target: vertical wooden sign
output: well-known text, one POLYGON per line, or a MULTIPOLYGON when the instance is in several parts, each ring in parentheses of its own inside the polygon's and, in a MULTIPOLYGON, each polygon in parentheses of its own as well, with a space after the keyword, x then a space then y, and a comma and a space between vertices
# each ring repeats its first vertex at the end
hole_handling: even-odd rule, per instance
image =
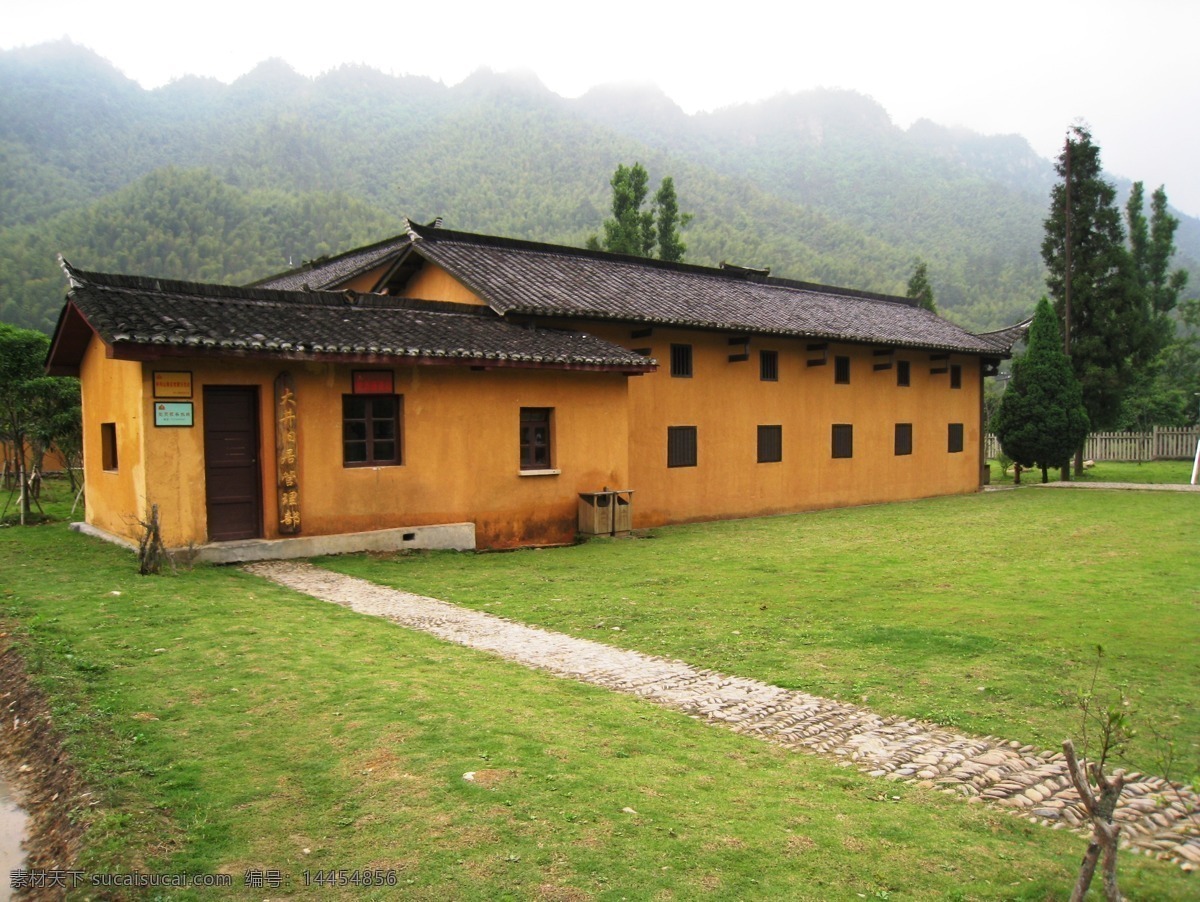
POLYGON ((279 373, 274 384, 276 448, 277 454, 277 488, 279 519, 279 533, 287 535, 300 534, 301 526, 298 473, 297 402, 293 380, 288 372, 279 373))

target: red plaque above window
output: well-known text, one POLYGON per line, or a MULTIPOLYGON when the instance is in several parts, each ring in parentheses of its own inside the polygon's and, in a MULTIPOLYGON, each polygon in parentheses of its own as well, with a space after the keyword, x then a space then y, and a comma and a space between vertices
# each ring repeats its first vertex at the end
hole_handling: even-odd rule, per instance
POLYGON ((394 394, 394 373, 390 371, 353 371, 352 375, 353 381, 353 394, 394 394))

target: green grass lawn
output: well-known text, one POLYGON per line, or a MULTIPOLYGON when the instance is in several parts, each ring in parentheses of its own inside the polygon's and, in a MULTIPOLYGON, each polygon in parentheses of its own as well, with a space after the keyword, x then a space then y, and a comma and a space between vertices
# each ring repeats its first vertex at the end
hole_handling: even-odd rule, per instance
MULTIPOLYGON (((393 898, 398 889, 305 886, 304 871, 380 869, 415 899, 745 899, 1048 899, 1067 895, 1085 840, 917 787, 875 780, 807 754, 788 752, 607 691, 553 678, 283 590, 230 568, 202 567, 163 577, 138 577, 131 553, 70 533, 60 524, 0 529, 0 600, 7 625, 49 697, 69 752, 96 793, 82 865, 89 873, 142 871, 244 874, 247 869, 275 869, 289 879, 280 890, 202 891, 196 898, 393 898)), ((1101 680, 1130 694, 1137 718, 1169 726, 1183 758, 1195 762, 1199 570, 1191 563, 1200 509, 1189 495, 1021 491, 655 531, 654 538, 602 541, 553 551, 337 558, 322 563, 500 614, 769 681, 1054 747, 1078 720, 1065 692, 1087 682, 1097 642, 1107 648, 1101 680)), ((1172 865, 1126 854, 1121 885, 1130 898, 1194 897, 1195 881, 1172 865)), ((1132 748, 1137 763, 1155 757, 1151 742, 1132 748)))
MULTIPOLYGON (((1072 480, 1087 482, 1186 484, 1190 483, 1193 461, 1171 460, 1157 460, 1144 462, 1125 462, 1101 461, 1078 477, 1071 476, 1072 480)), ((1011 473, 1004 473, 996 459, 989 462, 991 473, 991 484, 996 485, 1012 485, 1015 479, 1011 473)), ((1040 469, 1022 471, 1022 485, 1041 483, 1040 469)), ((1058 468, 1047 472, 1049 482, 1060 482, 1061 472, 1058 468)))

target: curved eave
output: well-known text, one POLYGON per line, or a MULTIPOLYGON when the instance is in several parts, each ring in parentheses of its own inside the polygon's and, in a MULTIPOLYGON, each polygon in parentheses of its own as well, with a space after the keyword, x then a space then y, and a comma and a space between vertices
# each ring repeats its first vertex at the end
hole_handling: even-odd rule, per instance
POLYGON ((817 330, 798 330, 699 320, 686 320, 612 313, 592 310, 507 307, 502 310, 493 306, 501 315, 570 320, 580 319, 672 328, 778 337, 874 346, 889 346, 917 351, 943 352, 992 357, 999 353, 998 348, 983 343, 973 348, 947 343, 901 341, 892 336, 857 336, 817 330))
POLYGON ((50 376, 78 376, 81 364, 88 345, 96 332, 73 302, 67 302, 60 313, 45 362, 46 374, 50 376))
POLYGON ((118 339, 108 344, 108 356, 113 359, 145 362, 161 359, 196 357, 249 360, 277 360, 379 365, 457 366, 475 369, 514 368, 571 371, 605 372, 636 375, 657 370, 657 362, 638 363, 631 361, 579 358, 552 358, 466 350, 446 351, 413 348, 405 349, 351 347, 296 346, 285 343, 269 343, 241 345, 211 341, 199 341, 183 344, 118 339))

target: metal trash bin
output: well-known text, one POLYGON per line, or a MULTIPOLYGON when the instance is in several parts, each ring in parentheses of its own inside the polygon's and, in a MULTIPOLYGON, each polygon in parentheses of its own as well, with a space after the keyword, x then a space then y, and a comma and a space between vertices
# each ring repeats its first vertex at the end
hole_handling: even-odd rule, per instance
POLYGON ((628 534, 632 528, 631 503, 632 490, 611 490, 605 487, 602 491, 579 493, 578 524, 578 533, 587 536, 628 534))

